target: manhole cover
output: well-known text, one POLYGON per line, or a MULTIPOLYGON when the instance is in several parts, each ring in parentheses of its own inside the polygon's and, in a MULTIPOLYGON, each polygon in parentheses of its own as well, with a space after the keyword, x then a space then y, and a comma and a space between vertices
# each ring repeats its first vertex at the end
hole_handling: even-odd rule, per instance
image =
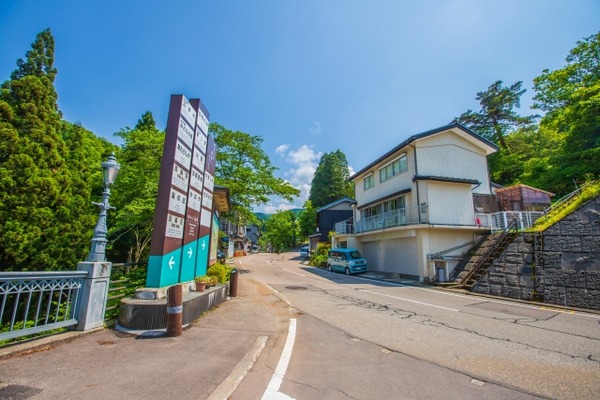
POLYGON ((286 289, 293 290, 307 290, 307 287, 303 286, 286 286, 286 289))

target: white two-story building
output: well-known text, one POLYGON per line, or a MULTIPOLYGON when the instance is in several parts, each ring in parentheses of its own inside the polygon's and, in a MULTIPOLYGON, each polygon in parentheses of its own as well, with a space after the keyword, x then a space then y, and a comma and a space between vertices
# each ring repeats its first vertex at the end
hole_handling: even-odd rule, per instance
POLYGON ((488 171, 487 156, 499 150, 496 145, 459 124, 452 124, 412 136, 357 172, 350 179, 355 183, 355 196, 354 215, 352 219, 336 225, 333 247, 357 247, 368 260, 369 270, 398 273, 424 281, 434 276, 446 280, 476 235, 489 230, 482 222, 476 209, 475 204, 485 204, 487 198, 493 196, 488 171))

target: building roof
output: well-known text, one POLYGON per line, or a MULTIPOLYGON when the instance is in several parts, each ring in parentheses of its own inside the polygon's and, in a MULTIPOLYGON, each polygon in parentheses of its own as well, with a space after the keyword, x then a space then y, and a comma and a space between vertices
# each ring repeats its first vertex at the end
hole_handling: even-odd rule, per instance
POLYGON ((318 213, 324 210, 332 207, 341 203, 346 202, 354 203, 356 201, 346 196, 344 197, 339 199, 324 206, 323 206, 316 210, 317 214, 318 213))
POLYGON ((538 188, 533 187, 523 184, 518 184, 512 186, 496 189, 496 193, 501 193, 523 188, 529 189, 535 191, 544 193, 550 196, 550 197, 555 196, 555 194, 538 188))
POLYGON ((230 199, 229 188, 223 186, 215 185, 213 193, 213 199, 215 203, 217 209, 219 213, 229 212, 231 209, 231 203, 230 199))
POLYGON ((468 184, 477 185, 481 184, 481 182, 477 180, 471 179, 456 178, 448 177, 434 176, 416 175, 413 179, 413 181, 421 180, 438 181, 443 182, 460 183, 464 183, 468 184))
POLYGON ((454 130, 455 133, 463 132, 462 137, 468 140, 480 142, 481 147, 485 148, 488 155, 494 153, 499 150, 499 147, 492 142, 486 139, 462 125, 458 123, 453 123, 441 127, 426 131, 410 137, 371 163, 354 174, 348 179, 351 181, 369 170, 379 163, 383 161, 405 147, 416 141, 450 130, 454 130))

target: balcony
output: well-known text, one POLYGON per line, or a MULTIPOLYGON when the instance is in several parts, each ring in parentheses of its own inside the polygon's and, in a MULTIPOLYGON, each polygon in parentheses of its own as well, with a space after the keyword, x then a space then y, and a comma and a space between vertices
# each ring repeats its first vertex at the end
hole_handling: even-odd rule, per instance
POLYGON ((337 234, 346 234, 361 233, 388 228, 393 227, 410 225, 428 223, 427 214, 423 214, 421 217, 421 221, 419 221, 419 207, 412 207, 410 208, 404 208, 390 211, 370 217, 364 218, 354 223, 347 221, 343 221, 335 224, 334 229, 337 234))
MULTIPOLYGON (((385 229, 393 227, 405 226, 421 224, 428 224, 437 225, 436 221, 430 222, 428 218, 429 213, 422 213, 419 221, 419 207, 410 207, 391 211, 362 219, 353 223, 349 220, 336 223, 334 227, 336 234, 357 234, 385 229)), ((505 229, 513 220, 517 220, 517 229, 522 230, 532 227, 535 222, 543 213, 541 212, 527 212, 505 211, 507 212, 487 213, 472 213, 472 219, 473 223, 460 225, 489 229, 493 232, 501 231, 505 229)))

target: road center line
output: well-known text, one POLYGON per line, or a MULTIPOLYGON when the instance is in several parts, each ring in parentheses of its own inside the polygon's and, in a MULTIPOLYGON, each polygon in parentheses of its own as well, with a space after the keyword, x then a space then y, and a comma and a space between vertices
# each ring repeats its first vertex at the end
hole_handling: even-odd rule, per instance
POLYGON ((273 375, 262 397, 262 400, 285 399, 292 399, 292 398, 279 391, 290 361, 295 340, 296 330, 296 320, 294 317, 290 322, 287 339, 282 352, 280 359, 273 375))
POLYGON ((445 310, 459 312, 459 310, 446 307, 433 304, 429 303, 422 302, 410 299, 384 294, 368 290, 362 289, 357 289, 362 292, 363 292, 391 298, 395 299, 414 303, 427 306, 443 309, 445 310))

